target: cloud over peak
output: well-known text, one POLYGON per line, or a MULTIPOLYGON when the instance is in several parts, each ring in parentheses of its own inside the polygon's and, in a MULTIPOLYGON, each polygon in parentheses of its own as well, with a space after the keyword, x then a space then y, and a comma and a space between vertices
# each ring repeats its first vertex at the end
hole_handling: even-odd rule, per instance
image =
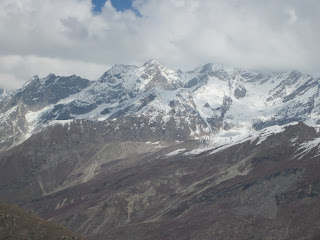
POLYGON ((132 5, 141 15, 129 10, 120 12, 113 8, 111 2, 107 1, 99 14, 94 12, 91 0, 67 0, 63 1, 47 0, 1 0, 0 8, 0 86, 14 87, 20 85, 34 74, 45 75, 52 71, 60 75, 75 74, 96 80, 108 67, 117 63, 132 64, 141 64, 149 59, 157 59, 172 68, 189 68, 209 62, 215 62, 252 70, 281 71, 295 69, 318 75, 318 63, 320 59, 320 49, 317 41, 320 36, 318 28, 320 3, 314 0, 307 0, 302 2, 298 0, 266 1, 247 0, 243 1, 237 0, 226 1, 222 0, 135 0, 132 5))

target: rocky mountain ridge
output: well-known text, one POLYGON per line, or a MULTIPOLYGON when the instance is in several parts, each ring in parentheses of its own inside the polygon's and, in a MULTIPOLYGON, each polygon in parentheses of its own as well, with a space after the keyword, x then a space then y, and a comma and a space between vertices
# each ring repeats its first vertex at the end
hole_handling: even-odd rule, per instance
POLYGON ((292 122, 305 121, 312 125, 319 124, 319 80, 309 75, 297 72, 265 74, 251 72, 229 68, 219 65, 208 64, 187 72, 170 70, 155 60, 150 60, 141 67, 121 65, 116 65, 102 75, 98 81, 91 81, 75 76, 61 77, 51 74, 42 80, 35 76, 20 89, 9 94, 0 100, 1 121, 0 130, 1 135, 0 144, 3 150, 20 143, 49 125, 59 123, 63 124, 78 119, 83 119, 95 122, 100 121, 114 126, 113 130, 126 137, 130 135, 140 135, 146 132, 146 126, 150 126, 151 132, 140 139, 146 141, 154 139, 179 140, 194 139, 213 133, 217 133, 222 130, 247 128, 259 130, 274 125, 283 125, 292 122), (130 129, 123 129, 129 125, 130 129))

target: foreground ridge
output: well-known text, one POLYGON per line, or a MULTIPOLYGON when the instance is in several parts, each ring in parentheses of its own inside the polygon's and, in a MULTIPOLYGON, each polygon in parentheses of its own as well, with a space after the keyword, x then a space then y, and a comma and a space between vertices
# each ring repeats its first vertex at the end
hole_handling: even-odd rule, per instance
POLYGON ((0 239, 20 240, 21 239, 31 239, 38 240, 36 239, 65 240, 83 240, 85 239, 77 234, 71 232, 65 228, 56 224, 45 221, 38 217, 32 215, 20 209, 16 206, 0 202, 0 239))

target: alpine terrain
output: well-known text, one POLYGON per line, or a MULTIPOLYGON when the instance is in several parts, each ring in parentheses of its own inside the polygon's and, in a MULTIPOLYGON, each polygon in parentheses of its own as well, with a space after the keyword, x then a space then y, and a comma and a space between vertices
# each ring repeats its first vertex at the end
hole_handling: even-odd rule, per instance
POLYGON ((320 79, 297 71, 273 73, 252 72, 214 64, 207 64, 190 71, 172 70, 152 59, 140 67, 128 65, 115 65, 94 82, 74 75, 63 77, 52 74, 42 79, 35 75, 20 89, 13 91, 0 90, 0 200, 18 205, 23 209, 51 222, 57 223, 89 239, 269 239, 320 239, 320 132, 320 79))

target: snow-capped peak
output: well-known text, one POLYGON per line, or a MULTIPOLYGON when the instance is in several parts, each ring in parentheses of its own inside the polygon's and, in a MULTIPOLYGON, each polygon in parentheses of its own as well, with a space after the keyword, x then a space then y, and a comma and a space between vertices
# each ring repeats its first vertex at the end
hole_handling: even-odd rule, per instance
POLYGON ((160 67, 164 67, 164 65, 158 61, 153 59, 151 59, 149 60, 143 64, 143 66, 148 67, 156 66, 160 67))
MULTIPOLYGON (((103 121, 133 117, 145 120, 145 126, 152 126, 150 131, 161 135, 168 129, 175 132, 180 131, 179 136, 188 136, 193 139, 212 132, 216 133, 222 130, 249 128, 260 129, 276 125, 282 125, 298 121, 309 121, 320 125, 319 80, 309 75, 296 72, 264 74, 241 70, 218 64, 207 64, 186 72, 172 70, 155 60, 150 60, 143 65, 138 67, 130 65, 116 65, 104 73, 98 81, 91 82, 76 76, 62 77, 51 74, 42 80, 35 76, 21 89, 0 101, 0 107, 3 112, 9 111, 18 104, 23 104, 28 107, 26 111, 34 117, 32 122, 25 125, 46 125, 53 121, 76 119, 98 120, 103 121)), ((32 129, 40 129, 36 127, 32 129)))

